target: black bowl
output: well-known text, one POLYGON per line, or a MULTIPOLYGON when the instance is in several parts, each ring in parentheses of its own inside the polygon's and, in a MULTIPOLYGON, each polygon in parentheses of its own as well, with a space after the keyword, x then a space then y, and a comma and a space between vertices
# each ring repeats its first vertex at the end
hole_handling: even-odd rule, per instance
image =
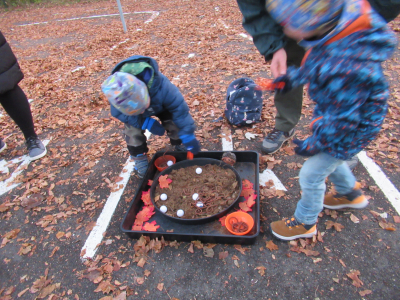
POLYGON ((208 158, 197 158, 190 160, 185 160, 174 164, 161 172, 153 181, 153 183, 150 189, 150 197, 153 204, 158 212, 162 215, 176 222, 184 224, 201 224, 212 221, 218 219, 223 216, 238 202, 242 188, 242 181, 240 176, 236 170, 231 166, 227 164, 220 160, 208 158), (156 188, 158 185, 158 181, 159 177, 165 175, 170 174, 174 170, 196 165, 200 166, 209 165, 207 164, 217 165, 223 168, 230 169, 235 173, 239 188, 239 192, 237 198, 233 201, 231 205, 225 209, 214 215, 203 218, 190 219, 186 219, 177 217, 173 217, 168 215, 161 212, 157 206, 154 199, 155 195, 156 188))

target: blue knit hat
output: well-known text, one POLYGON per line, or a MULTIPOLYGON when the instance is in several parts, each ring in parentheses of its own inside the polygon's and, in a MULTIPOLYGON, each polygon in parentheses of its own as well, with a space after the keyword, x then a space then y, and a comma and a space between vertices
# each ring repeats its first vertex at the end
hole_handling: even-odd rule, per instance
POLYGON ((101 87, 102 90, 108 99, 111 105, 126 115, 138 115, 144 112, 149 107, 150 99, 146 84, 137 78, 135 76, 125 72, 115 72, 104 81, 101 87))
POLYGON ((271 16, 280 24, 283 26, 288 26, 296 30, 300 30, 304 32, 308 32, 329 27, 329 25, 333 23, 339 19, 342 9, 344 0, 266 0, 266 7, 271 16))

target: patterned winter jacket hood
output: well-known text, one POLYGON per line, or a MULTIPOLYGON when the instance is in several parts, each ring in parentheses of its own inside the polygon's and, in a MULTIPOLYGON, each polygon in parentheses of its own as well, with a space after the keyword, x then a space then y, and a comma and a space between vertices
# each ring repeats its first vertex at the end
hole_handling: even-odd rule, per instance
POLYGON ((346 0, 342 15, 337 27, 321 40, 309 42, 307 46, 312 46, 306 55, 300 68, 289 68, 287 74, 289 80, 293 87, 308 83, 309 96, 316 103, 313 119, 311 126, 312 135, 305 140, 302 149, 306 149, 311 153, 325 152, 337 158, 346 160, 358 153, 370 143, 379 132, 387 112, 388 86, 382 71, 381 63, 391 56, 396 46, 396 37, 379 15, 371 9, 367 1, 357 0, 346 0))
MULTIPOLYGON (((170 82, 170 80, 161 73, 157 63, 153 58, 137 55, 135 55, 118 63, 112 71, 114 73, 120 70, 125 63, 146 62, 152 67, 152 75, 153 81, 149 89, 150 105, 143 113, 137 116, 129 116, 122 113, 111 105, 111 112, 112 116, 137 128, 142 128, 144 120, 148 117, 155 116, 164 111, 169 111, 172 115, 172 120, 179 129, 179 136, 189 134, 193 134, 195 130, 195 124, 193 119, 189 112, 189 108, 178 88, 170 82)), ((139 79, 143 79, 138 76, 139 79)))

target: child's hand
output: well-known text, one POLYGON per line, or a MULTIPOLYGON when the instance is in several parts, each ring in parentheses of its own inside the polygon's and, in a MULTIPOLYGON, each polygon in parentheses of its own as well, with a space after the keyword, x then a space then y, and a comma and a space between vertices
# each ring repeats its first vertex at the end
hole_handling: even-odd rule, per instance
POLYGON ((289 79, 287 75, 282 75, 275 79, 273 83, 275 84, 275 91, 276 91, 283 94, 288 92, 293 89, 289 79))
POLYGON ((309 157, 309 156, 313 156, 314 154, 306 150, 308 149, 304 148, 304 141, 299 140, 297 139, 293 139, 293 143, 297 145, 298 146, 294 148, 295 153, 299 155, 309 157))
POLYGON ((164 127, 158 122, 157 121, 149 117, 145 119, 145 121, 142 126, 142 130, 146 130, 146 129, 152 133, 160 136, 164 135, 165 131, 164 127))
POLYGON ((197 154, 200 150, 200 144, 196 138, 193 134, 189 134, 191 135, 186 135, 180 136, 180 138, 187 149, 189 151, 193 153, 193 154, 197 154))

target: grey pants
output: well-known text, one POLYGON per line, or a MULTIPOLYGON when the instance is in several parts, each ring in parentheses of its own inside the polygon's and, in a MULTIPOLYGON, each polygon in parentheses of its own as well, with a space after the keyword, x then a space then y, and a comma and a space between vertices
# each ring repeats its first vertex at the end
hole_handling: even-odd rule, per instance
MULTIPOLYGON (((275 94, 274 103, 277 110, 277 114, 275 118, 275 128, 281 131, 287 132, 294 128, 297 124, 301 116, 302 103, 303 97, 303 85, 287 93, 283 94, 275 94)), ((287 53, 287 65, 299 67, 303 58, 305 53, 304 49, 297 44, 294 40, 288 39, 286 46, 284 48, 287 53)))
MULTIPOLYGON (((139 128, 134 127, 129 124, 125 123, 124 134, 124 136, 128 146, 138 147, 141 146, 146 143, 147 140, 145 135, 144 134, 145 131, 139 128)), ((179 129, 178 128, 172 120, 166 120, 161 122, 167 133, 168 137, 172 140, 180 141, 178 133, 179 133, 179 129)), ((181 144, 181 142, 180 142, 175 145, 180 144, 181 144)))
MULTIPOLYGON (((124 135, 127 143, 127 147, 131 156, 136 156, 148 152, 147 141, 146 137, 144 134, 144 130, 132 126, 128 124, 125 124, 124 135)), ((172 120, 172 114, 169 112, 163 112, 157 115, 166 131, 168 136, 170 140, 171 145, 180 145, 182 142, 179 137, 179 129, 176 125, 172 120)))

